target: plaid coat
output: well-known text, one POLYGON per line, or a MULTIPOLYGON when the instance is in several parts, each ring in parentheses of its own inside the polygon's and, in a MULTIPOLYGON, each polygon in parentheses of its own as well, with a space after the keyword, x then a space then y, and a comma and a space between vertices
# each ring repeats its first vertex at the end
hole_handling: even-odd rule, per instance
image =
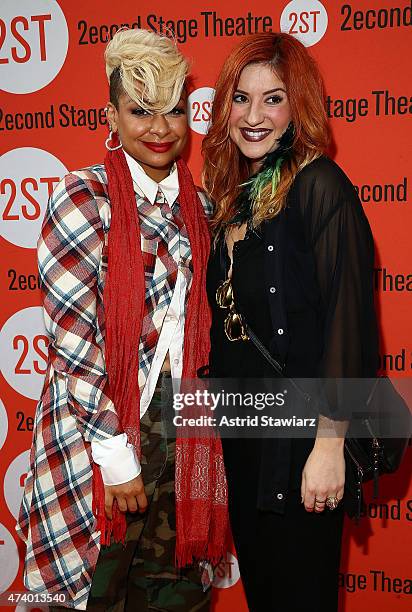
MULTIPOLYGON (((42 283, 45 321, 50 337, 48 368, 42 393, 36 412, 29 468, 16 530, 27 546, 24 577, 25 586, 30 590, 65 594, 66 606, 81 610, 85 609, 100 548, 100 532, 95 530, 95 520, 92 510, 92 478, 91 441, 105 439, 121 433, 121 426, 114 406, 109 397, 104 355, 104 322, 102 297, 107 266, 107 237, 110 224, 110 205, 104 166, 99 165, 67 175, 61 182, 50 199, 38 246, 39 266, 42 283)), ((200 192, 205 212, 210 213, 210 205, 200 192)))

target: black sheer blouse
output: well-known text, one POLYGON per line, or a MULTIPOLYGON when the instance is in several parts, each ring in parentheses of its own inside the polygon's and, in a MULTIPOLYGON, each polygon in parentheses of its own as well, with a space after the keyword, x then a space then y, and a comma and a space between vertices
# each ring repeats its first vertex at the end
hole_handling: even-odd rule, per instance
MULTIPOLYGON (((248 232, 247 238, 234 244, 232 281, 236 304, 248 323, 275 357, 285 363, 285 375, 299 377, 346 378, 374 377, 378 362, 378 339, 372 287, 374 255, 373 239, 367 218, 354 188, 342 170, 330 159, 321 157, 304 168, 297 176, 287 198, 287 207, 278 217, 262 225, 257 232, 248 232)), ((223 323, 226 313, 216 305, 215 290, 226 277, 230 262, 224 241, 220 239, 210 258, 207 277, 208 294, 213 313, 210 361, 211 371, 216 376, 264 376, 268 371, 265 361, 250 342, 229 342, 224 334, 223 323)), ((343 419, 348 415, 337 405, 332 418, 343 419)))
MULTIPOLYGON (((373 239, 367 218, 354 188, 342 170, 330 159, 322 156, 304 168, 296 177, 288 196, 286 209, 274 219, 262 225, 257 233, 251 232, 234 246, 232 281, 236 304, 248 323, 273 355, 285 365, 285 375, 295 377, 350 378, 375 377, 378 363, 378 339, 372 287, 374 255, 373 239)), ((229 261, 225 244, 222 239, 212 252, 208 267, 207 286, 212 312, 210 367, 211 375, 217 377, 273 377, 273 371, 251 342, 230 342, 225 335, 223 325, 226 312, 217 306, 215 297, 216 289, 227 276, 229 261)), ((301 471, 314 440, 277 440, 268 441, 262 457, 263 474, 258 503, 262 508, 282 511, 287 487, 299 487, 301 471), (265 452, 271 460, 265 461, 265 452)), ((350 418, 350 408, 344 403, 335 402, 331 399, 329 417, 339 420, 350 418)))

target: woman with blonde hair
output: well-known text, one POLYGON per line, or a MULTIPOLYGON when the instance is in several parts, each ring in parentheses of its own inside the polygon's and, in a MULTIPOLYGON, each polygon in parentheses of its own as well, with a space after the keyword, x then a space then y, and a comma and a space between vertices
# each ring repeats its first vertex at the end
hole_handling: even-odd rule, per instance
POLYGON ((110 89, 106 162, 66 175, 50 199, 38 246, 38 253, 46 324, 50 337, 48 369, 37 410, 30 464, 18 525, 19 533, 26 543, 25 584, 30 591, 47 591, 55 604, 82 610, 148 610, 188 611, 209 609, 210 593, 204 588, 201 562, 217 562, 225 552, 226 490, 220 442, 216 438, 168 440, 164 417, 171 379, 193 378, 208 357, 210 316, 205 291, 205 274, 209 252, 208 201, 196 188, 181 154, 187 141, 186 90, 187 62, 170 39, 143 30, 119 31, 105 49, 106 68, 110 89), (199 469, 205 476, 199 484, 199 469))
POLYGON ((244 380, 276 377, 328 378, 326 411, 318 415, 316 436, 291 439, 287 432, 279 439, 222 439, 228 486, 229 514, 243 582, 250 611, 332 612, 337 609, 338 578, 344 502, 350 502, 345 487, 344 439, 351 408, 334 395, 336 379, 375 376, 377 364, 377 337, 372 284, 374 252, 369 225, 355 190, 343 171, 325 154, 330 140, 321 78, 317 66, 303 45, 288 34, 264 33, 247 38, 230 53, 217 80, 210 131, 202 143, 205 158, 204 185, 216 208, 212 221, 215 238, 208 269, 207 286, 212 312, 210 376, 244 380))

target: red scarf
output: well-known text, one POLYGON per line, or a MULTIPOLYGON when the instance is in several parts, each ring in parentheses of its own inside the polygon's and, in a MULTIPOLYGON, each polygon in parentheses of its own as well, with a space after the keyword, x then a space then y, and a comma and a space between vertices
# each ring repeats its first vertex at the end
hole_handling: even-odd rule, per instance
MULTIPOLYGON (((111 210, 111 223, 108 235, 108 265, 104 293, 105 329, 105 357, 111 396, 124 431, 140 456, 140 395, 138 381, 138 349, 142 328, 145 294, 145 286, 139 220, 132 178, 122 149, 108 152, 105 161, 111 210)), ((220 439, 212 437, 203 439, 176 439, 176 561, 178 566, 184 566, 196 560, 207 560, 216 564, 226 553, 227 509, 227 490, 220 439), (199 473, 204 475, 201 490, 199 486, 199 473)), ((211 317, 206 292, 206 272, 210 246, 210 237, 204 212, 189 170, 183 159, 177 162, 180 195, 179 203, 191 246, 193 267, 193 276, 185 320, 182 380, 196 378, 198 368, 208 363, 210 344, 209 334, 211 317)), ((112 521, 106 518, 104 508, 104 487, 100 469, 93 463, 93 511, 97 519, 97 530, 101 530, 101 544, 110 545, 112 535, 115 541, 124 541, 126 532, 125 516, 114 503, 112 521)))

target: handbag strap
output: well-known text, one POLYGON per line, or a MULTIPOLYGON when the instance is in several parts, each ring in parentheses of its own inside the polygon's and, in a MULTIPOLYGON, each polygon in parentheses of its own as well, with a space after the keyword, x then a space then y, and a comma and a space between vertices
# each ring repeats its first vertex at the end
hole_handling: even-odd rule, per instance
MULTIPOLYGON (((273 368, 280 377, 284 377, 284 370, 281 364, 275 359, 273 357, 247 323, 245 323, 246 332, 249 338, 262 355, 268 362, 273 368)), ((288 382, 292 385, 297 392, 308 402, 311 400, 311 396, 302 390, 293 379, 287 377, 288 382)))
POLYGON ((284 374, 283 368, 279 362, 273 358, 273 357, 257 336, 253 331, 247 323, 246 326, 246 332, 249 338, 262 355, 269 363, 281 378, 284 374))

